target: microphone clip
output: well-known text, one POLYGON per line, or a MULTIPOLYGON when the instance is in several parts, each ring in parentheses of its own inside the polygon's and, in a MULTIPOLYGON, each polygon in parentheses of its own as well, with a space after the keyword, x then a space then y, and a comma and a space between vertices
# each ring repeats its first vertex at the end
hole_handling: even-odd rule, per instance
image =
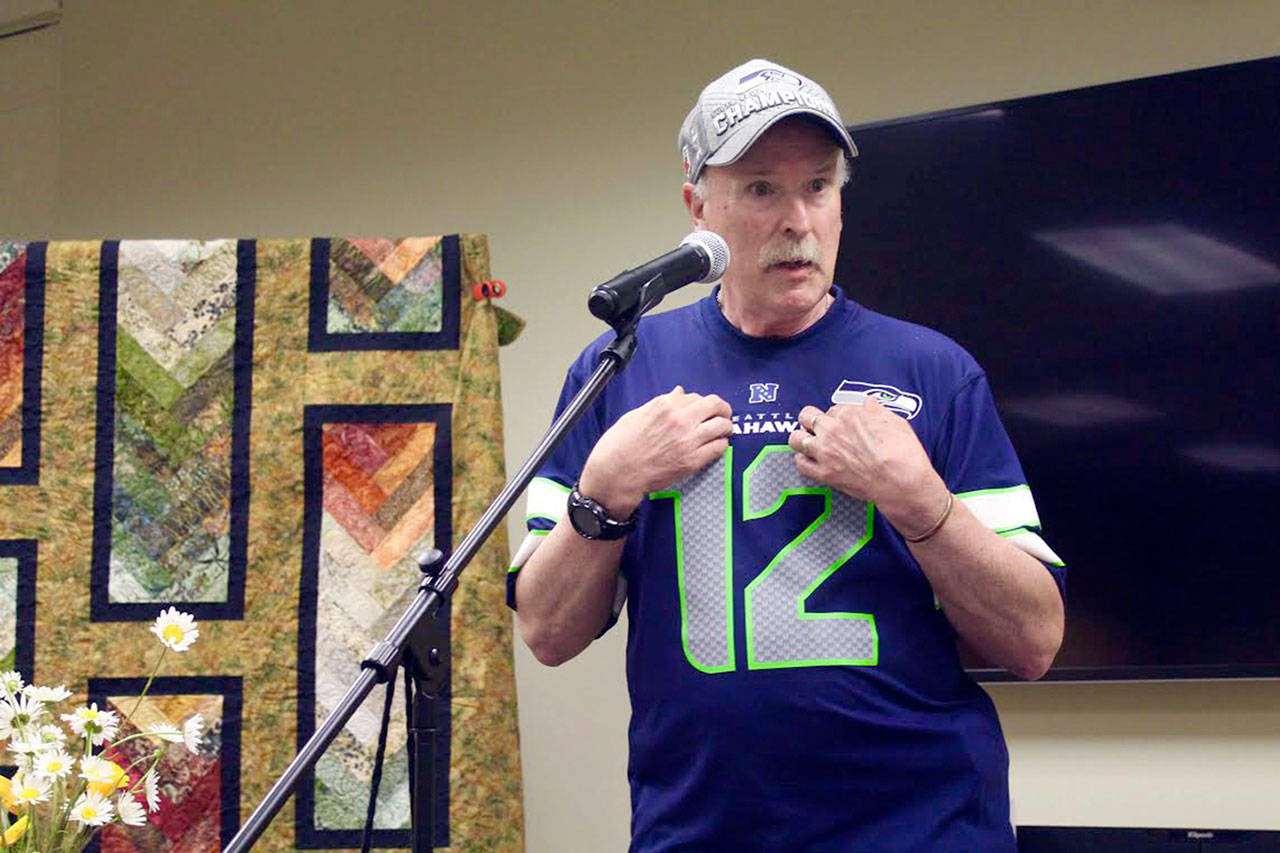
POLYGON ((614 330, 620 333, 626 330, 634 329, 640 318, 661 303, 666 293, 664 278, 662 272, 656 273, 641 286, 636 304, 629 310, 610 318, 607 322, 614 330))

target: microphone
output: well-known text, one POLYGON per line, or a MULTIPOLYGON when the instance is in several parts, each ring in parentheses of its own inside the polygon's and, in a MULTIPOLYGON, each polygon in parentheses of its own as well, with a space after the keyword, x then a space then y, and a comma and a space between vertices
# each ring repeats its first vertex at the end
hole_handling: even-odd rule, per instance
POLYGON ((647 263, 633 269, 625 270, 610 280, 593 288, 589 297, 588 306, 592 315, 611 324, 624 317, 636 307, 641 297, 644 286, 656 278, 646 295, 660 301, 663 296, 690 283, 714 281, 722 277, 729 263, 729 248, 724 239, 713 232, 701 230, 688 234, 677 248, 647 263))

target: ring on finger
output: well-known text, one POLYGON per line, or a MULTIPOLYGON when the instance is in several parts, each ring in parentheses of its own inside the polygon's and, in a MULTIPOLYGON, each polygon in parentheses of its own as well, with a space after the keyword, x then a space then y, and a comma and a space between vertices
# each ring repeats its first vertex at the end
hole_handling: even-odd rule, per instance
POLYGON ((821 416, 821 413, 815 413, 811 420, 810 424, 808 428, 810 432, 816 432, 816 428, 818 421, 821 416))
POLYGON ((810 445, 814 439, 814 435, 806 435, 802 441, 802 451, 805 455, 809 455, 810 449, 810 445))

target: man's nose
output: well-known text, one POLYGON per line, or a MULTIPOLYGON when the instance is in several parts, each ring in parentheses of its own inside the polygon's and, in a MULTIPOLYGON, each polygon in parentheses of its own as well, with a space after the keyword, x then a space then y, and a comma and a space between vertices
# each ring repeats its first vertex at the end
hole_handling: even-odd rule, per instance
POLYGON ((811 229, 811 220, 810 211, 805 199, 800 196, 793 196, 786 200, 782 225, 785 230, 798 236, 805 236, 811 229))

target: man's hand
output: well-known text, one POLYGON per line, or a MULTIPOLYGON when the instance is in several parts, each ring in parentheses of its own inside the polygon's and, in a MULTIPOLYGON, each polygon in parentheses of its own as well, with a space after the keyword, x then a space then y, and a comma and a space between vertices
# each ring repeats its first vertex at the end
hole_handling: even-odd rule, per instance
POLYGON ((678 384, 671 392, 658 396, 624 415, 600 438, 585 464, 580 479, 580 491, 604 505, 616 519, 629 517, 650 492, 668 487, 711 464, 725 452, 732 431, 731 410, 727 402, 715 395, 706 396, 686 392, 678 384))
POLYGON ((789 445, 796 453, 796 466, 800 473, 816 481, 835 488, 856 499, 874 503, 895 526, 909 534, 927 529, 947 502, 945 485, 933 467, 915 432, 906 421, 874 400, 868 399, 863 404, 838 404, 825 411, 807 405, 798 416, 802 428, 790 434, 789 445))
POLYGON ((904 535, 929 535, 927 540, 908 544, 954 629, 986 660, 1027 679, 1039 678, 1049 667, 1062 641, 1064 617, 1062 600, 1051 577, 1035 559, 985 527, 959 500, 952 505, 945 486, 909 423, 870 398, 863 404, 836 405, 825 412, 809 405, 800 412, 801 428, 790 435, 789 445, 795 452, 798 472, 857 499, 874 503, 880 513, 904 535))
MULTIPOLYGON (((579 480, 580 491, 601 503, 618 520, 630 516, 650 492, 671 486, 714 462, 725 452, 732 430, 730 406, 720 397, 688 393, 679 386, 622 416, 598 441, 585 464, 579 480)), ((589 541, 579 536, 563 516, 530 558, 517 577, 517 623, 523 638, 540 662, 556 666, 580 653, 599 633, 608 618, 616 592, 618 564, 625 540, 589 541)))

